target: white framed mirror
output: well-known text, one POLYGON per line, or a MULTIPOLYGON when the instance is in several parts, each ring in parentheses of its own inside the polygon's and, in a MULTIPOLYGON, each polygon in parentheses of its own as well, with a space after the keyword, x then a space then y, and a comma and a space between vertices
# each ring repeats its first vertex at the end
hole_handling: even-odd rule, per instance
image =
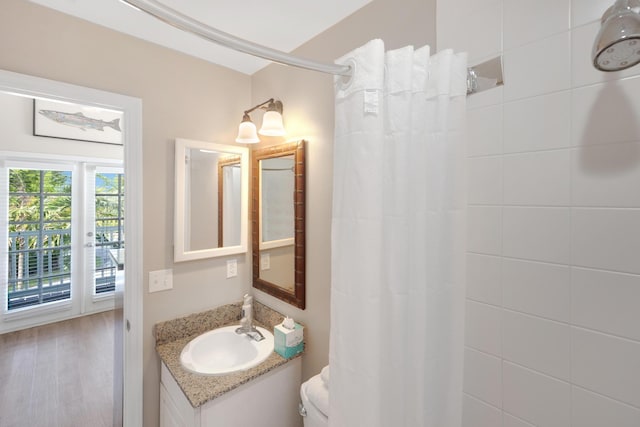
POLYGON ((174 262, 180 262, 243 253, 247 251, 248 192, 249 182, 249 150, 243 147, 178 138, 175 144, 175 190, 174 231, 174 262))

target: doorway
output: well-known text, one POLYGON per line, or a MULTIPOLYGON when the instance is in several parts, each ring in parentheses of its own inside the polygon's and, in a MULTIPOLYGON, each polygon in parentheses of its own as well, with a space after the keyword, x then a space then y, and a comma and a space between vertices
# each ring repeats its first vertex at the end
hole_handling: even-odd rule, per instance
MULTIPOLYGON (((119 255, 124 249, 124 175, 121 160, 111 159, 112 165, 106 166, 95 161, 52 160, 50 154, 15 154, 0 155, 0 183, 9 190, 0 194, 0 234, 3 240, 8 237, 8 252, 0 254, 0 263, 9 267, 2 273, 6 282, 6 298, 1 306, 3 317, 0 327, 0 333, 8 332, 107 310, 114 310, 114 295, 117 281, 124 281, 124 261, 119 255)), ((12 129, 3 127, 3 136, 11 137, 12 129)), ((14 97, 15 107, 20 105, 21 98, 14 97)), ((0 93, 4 105, 12 105, 0 93)), ((41 142, 45 151, 47 141, 41 142)))
MULTIPOLYGON (((116 314, 114 336, 114 372, 121 371, 120 375, 114 373, 115 426, 121 424, 117 421, 120 417, 124 426, 142 426, 142 241, 142 127, 141 100, 117 94, 6 71, 0 69, 0 92, 36 99, 47 99, 115 110, 123 113, 124 159, 124 173, 126 177, 124 202, 127 209, 125 224, 127 231, 127 247, 125 255, 125 289, 116 289, 115 308, 116 314)), ((2 294, 6 295, 7 283, 2 283, 2 294)), ((0 250, 7 252, 7 245, 0 245, 0 250)))

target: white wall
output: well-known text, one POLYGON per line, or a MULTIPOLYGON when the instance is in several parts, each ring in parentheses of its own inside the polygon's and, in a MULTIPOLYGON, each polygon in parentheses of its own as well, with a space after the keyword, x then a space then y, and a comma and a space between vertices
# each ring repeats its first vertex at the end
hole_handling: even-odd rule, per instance
POLYGON ((469 51, 472 64, 504 52, 505 87, 469 97, 468 102, 470 190, 464 422, 465 427, 556 427, 640 426, 640 179, 640 66, 609 75, 596 71, 590 64, 590 52, 602 12, 613 3, 609 0, 546 0, 534 2, 521 0, 439 0, 438 5, 438 47, 469 51))

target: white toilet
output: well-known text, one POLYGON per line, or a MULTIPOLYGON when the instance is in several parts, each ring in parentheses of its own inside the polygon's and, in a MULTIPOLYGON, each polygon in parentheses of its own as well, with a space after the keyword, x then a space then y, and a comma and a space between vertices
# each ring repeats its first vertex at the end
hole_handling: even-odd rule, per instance
POLYGON ((327 365, 320 374, 316 375, 301 385, 300 392, 301 400, 300 409, 300 413, 303 417, 304 427, 328 427, 328 403, 329 401, 328 394, 329 368, 327 365))

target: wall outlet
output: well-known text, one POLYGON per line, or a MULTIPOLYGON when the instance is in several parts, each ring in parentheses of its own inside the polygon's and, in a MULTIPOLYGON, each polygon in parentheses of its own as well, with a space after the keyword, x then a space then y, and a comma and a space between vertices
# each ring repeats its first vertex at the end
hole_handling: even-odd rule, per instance
POLYGON ((263 270, 269 270, 270 268, 270 254, 268 253, 261 253, 260 256, 260 269, 263 270))
POLYGON ((237 275, 237 260, 235 259, 230 259, 232 260, 227 260, 227 276, 225 277, 229 278, 236 277, 237 275))
POLYGON ((173 287, 172 273, 172 269, 165 270, 149 271, 149 293, 172 289, 173 287))

